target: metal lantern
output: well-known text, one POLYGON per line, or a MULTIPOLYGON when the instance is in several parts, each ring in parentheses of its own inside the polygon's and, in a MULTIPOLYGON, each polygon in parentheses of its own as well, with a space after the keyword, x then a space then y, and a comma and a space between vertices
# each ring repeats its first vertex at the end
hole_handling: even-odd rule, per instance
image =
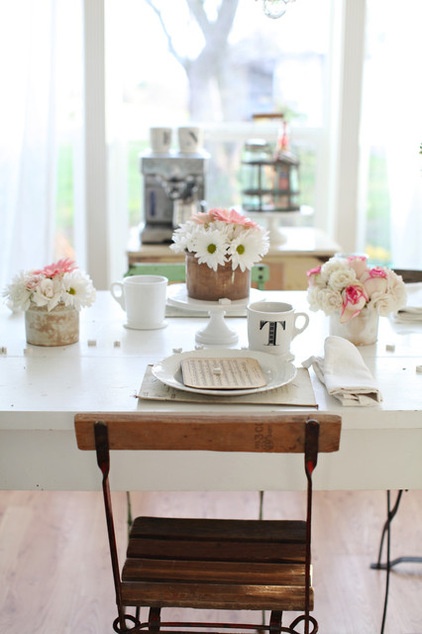
POLYGON ((279 150, 274 154, 270 144, 261 139, 251 139, 245 143, 242 162, 242 206, 245 211, 269 212, 291 212, 300 210, 299 199, 299 161, 291 152, 279 150))

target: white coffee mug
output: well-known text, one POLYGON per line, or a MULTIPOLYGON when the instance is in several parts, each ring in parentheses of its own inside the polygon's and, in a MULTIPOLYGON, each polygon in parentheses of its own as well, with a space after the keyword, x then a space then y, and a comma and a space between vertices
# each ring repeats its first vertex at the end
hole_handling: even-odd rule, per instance
POLYGON ((125 280, 112 283, 110 287, 110 291, 115 300, 118 302, 126 313, 127 320, 126 327, 133 329, 146 330, 163 328, 165 324, 166 293, 168 281, 167 277, 154 275, 137 275, 125 277, 125 280))
POLYGON ((292 339, 305 330, 309 323, 309 317, 306 313, 296 312, 292 305, 282 302, 263 301, 250 304, 247 308, 247 318, 249 349, 278 355, 283 357, 287 360, 294 358, 290 351, 290 346, 292 339), (303 322, 300 327, 296 326, 299 319, 303 322))
POLYGON ((178 127, 178 138, 179 148, 180 152, 185 153, 195 153, 202 149, 202 141, 203 133, 201 129, 202 128, 190 126, 183 127, 178 127))
POLYGON ((150 130, 150 144, 152 152, 162 154, 169 153, 171 145, 172 139, 172 129, 168 127, 151 127, 150 130))

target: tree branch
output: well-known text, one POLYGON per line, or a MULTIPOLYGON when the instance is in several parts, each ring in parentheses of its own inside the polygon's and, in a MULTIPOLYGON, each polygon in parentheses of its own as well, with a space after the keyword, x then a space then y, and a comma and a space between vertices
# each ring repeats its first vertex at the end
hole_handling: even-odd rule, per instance
POLYGON ((173 44, 173 42, 163 17, 162 13, 158 7, 154 4, 153 0, 145 0, 148 5, 155 13, 159 20, 168 44, 168 48, 170 52, 182 66, 186 67, 186 58, 179 55, 173 44))

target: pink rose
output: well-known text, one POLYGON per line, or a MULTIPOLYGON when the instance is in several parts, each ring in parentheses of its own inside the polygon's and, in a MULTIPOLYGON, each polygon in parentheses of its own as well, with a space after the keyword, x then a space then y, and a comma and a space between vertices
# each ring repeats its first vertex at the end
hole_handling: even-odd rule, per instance
POLYGON ((367 256, 348 256, 347 261, 350 265, 350 266, 355 272, 357 277, 360 278, 362 274, 366 271, 367 260, 367 256))
POLYGON ((31 273, 31 277, 26 281, 25 285, 26 289, 30 290, 31 291, 37 288, 37 287, 42 279, 44 279, 42 275, 34 271, 32 272, 31 273))
POLYGON ((360 312, 365 306, 369 299, 364 287, 360 285, 351 285, 346 287, 342 293, 342 301, 343 299, 340 321, 341 323, 345 323, 349 321, 354 317, 360 313, 360 312))
POLYGON ((365 272, 360 278, 360 281, 363 285, 368 296, 371 297, 376 293, 378 295, 383 294, 387 291, 388 283, 388 279, 386 270, 381 267, 375 267, 365 272))
POLYGON ((317 275, 318 277, 321 273, 321 266, 318 266, 308 270, 306 274, 308 278, 308 282, 309 286, 313 286, 315 283, 317 275))

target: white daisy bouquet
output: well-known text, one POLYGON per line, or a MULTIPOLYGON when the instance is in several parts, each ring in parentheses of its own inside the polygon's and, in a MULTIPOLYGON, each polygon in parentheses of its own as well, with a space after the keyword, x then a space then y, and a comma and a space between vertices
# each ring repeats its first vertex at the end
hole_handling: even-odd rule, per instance
POLYGON ((308 271, 308 298, 310 309, 315 311, 322 309, 326 315, 331 315, 339 311, 341 323, 346 323, 358 315, 364 310, 375 310, 379 315, 384 316, 401 308, 406 304, 406 288, 401 276, 397 275, 394 271, 384 267, 369 267, 366 256, 350 256, 346 258, 334 257, 322 265, 308 271))
POLYGON ((243 271, 250 268, 260 260, 267 252, 269 248, 268 232, 256 223, 234 210, 212 209, 212 210, 195 214, 186 222, 180 225, 173 233, 173 243, 170 248, 176 252, 189 252, 194 254, 200 264, 206 264, 216 272, 218 265, 223 266, 230 261, 233 271, 238 267, 243 271))
POLYGON ((7 304, 13 311, 28 310, 31 306, 44 307, 50 311, 60 304, 79 310, 83 307, 92 305, 95 300, 96 293, 92 282, 88 275, 79 270, 74 261, 66 258, 40 269, 36 269, 29 271, 23 271, 16 275, 2 294, 7 298, 7 304))

